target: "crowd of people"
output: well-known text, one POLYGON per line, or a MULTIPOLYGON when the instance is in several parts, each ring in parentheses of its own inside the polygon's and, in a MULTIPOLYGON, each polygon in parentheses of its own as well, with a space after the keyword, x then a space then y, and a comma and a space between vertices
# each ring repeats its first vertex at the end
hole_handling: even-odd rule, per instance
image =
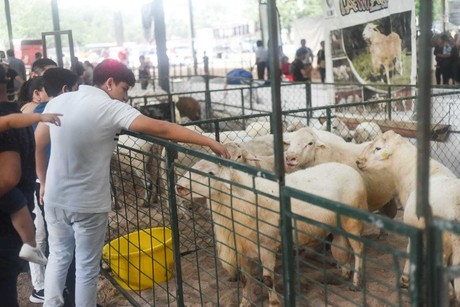
POLYGON ((460 39, 457 33, 453 38, 449 32, 433 35, 433 53, 435 57, 435 77, 437 85, 444 84, 442 85, 456 84, 460 83, 460 58, 459 60, 460 39))
MULTIPOLYGON (((314 55, 311 48, 307 47, 305 39, 301 39, 300 43, 301 45, 296 51, 294 60, 290 62, 288 57, 283 52, 281 47, 280 50, 280 68, 282 76, 289 81, 300 82, 311 82, 312 78, 314 55)), ((256 42, 257 48, 255 52, 256 61, 255 65, 257 68, 257 76, 258 80, 265 80, 265 75, 267 71, 267 78, 270 79, 269 62, 268 62, 270 55, 268 51, 264 46, 262 39, 256 42)), ((321 41, 319 50, 316 56, 317 61, 316 66, 320 75, 321 82, 325 83, 326 73, 326 66, 325 49, 324 41, 321 41)))
POLYGON ((91 84, 87 84, 81 76, 69 70, 57 67, 55 62, 46 58, 39 58, 33 62, 29 79, 22 83, 16 96, 8 98, 7 81, 7 70, 0 64, 0 171, 0 268, 2 275, 0 282, 0 291, 4 306, 18 306, 17 281, 20 272, 24 271, 24 260, 29 261, 33 290, 29 301, 47 306, 97 306, 97 285, 101 258, 111 204, 109 177, 110 160, 117 143, 117 135, 124 129, 143 133, 170 140, 207 146, 217 155, 228 158, 229 154, 223 145, 212 139, 175 124, 146 117, 126 102, 128 89, 136 83, 134 73, 118 60, 106 59, 91 70, 91 84))

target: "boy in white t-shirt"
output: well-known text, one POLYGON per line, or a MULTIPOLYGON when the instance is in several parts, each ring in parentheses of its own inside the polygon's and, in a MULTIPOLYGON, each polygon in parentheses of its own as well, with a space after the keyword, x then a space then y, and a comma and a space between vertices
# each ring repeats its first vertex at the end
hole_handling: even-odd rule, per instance
POLYGON ((67 270, 71 261, 75 249, 76 269, 76 306, 96 306, 99 268, 111 204, 109 178, 110 160, 117 143, 117 135, 122 129, 126 129, 180 142, 192 143, 210 147, 217 155, 228 158, 229 154, 223 145, 212 139, 175 124, 146 117, 124 102, 128 97, 127 90, 135 84, 134 73, 123 64, 115 60, 107 59, 95 67, 93 75, 93 86, 81 85, 78 91, 63 94, 48 103, 45 112, 57 112, 63 114, 62 125, 59 129, 40 123, 35 132, 36 144, 37 174, 41 183, 41 200, 46 203, 45 218, 48 224, 50 253, 45 274, 45 301, 43 306, 62 306, 63 302, 62 292, 67 270), (50 140, 52 144, 50 160, 47 166, 45 149, 50 140))

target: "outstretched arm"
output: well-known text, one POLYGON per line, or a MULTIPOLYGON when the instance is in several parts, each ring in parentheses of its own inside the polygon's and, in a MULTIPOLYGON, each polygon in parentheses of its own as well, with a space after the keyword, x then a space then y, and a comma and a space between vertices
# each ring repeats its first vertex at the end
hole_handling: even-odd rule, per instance
POLYGON ((130 130, 147 134, 161 138, 186 143, 190 143, 198 145, 208 146, 211 150, 219 156, 226 158, 229 158, 230 156, 226 148, 220 143, 206 136, 204 136, 182 126, 164 121, 153 119, 143 115, 140 115, 134 120, 128 130, 130 130))
POLYGON ((51 114, 46 113, 42 114, 37 113, 23 114, 12 114, 0 117, 0 132, 10 129, 17 128, 22 128, 27 127, 39 122, 48 122, 53 123, 58 126, 60 126, 60 120, 59 116, 62 116, 62 114, 51 114))

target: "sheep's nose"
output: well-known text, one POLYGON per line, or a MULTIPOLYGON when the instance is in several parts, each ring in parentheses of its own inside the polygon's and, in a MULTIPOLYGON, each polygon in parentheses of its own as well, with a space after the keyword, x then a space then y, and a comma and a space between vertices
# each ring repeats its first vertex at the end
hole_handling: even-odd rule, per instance
POLYGON ((286 160, 287 165, 296 165, 297 163, 297 158, 294 156, 286 156, 285 160, 286 160))
POLYGON ((346 142, 351 142, 353 139, 353 137, 347 137, 345 138, 346 142))
POLYGON ((358 159, 357 161, 356 159, 356 164, 358 168, 362 168, 363 167, 363 163, 366 161, 363 159, 358 159))
POLYGON ((292 162, 296 160, 296 157, 288 156, 286 156, 286 161, 288 162, 292 162))

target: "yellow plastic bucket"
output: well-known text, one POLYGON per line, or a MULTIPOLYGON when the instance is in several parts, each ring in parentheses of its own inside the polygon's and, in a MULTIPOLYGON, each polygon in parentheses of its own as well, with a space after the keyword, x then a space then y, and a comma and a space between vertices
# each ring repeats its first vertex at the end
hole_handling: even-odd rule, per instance
POLYGON ((171 229, 161 227, 157 227, 133 232, 113 240, 104 246, 103 251, 103 257, 108 263, 117 281, 124 289, 131 290, 140 290, 153 287, 154 283, 161 283, 167 281, 173 276, 174 262, 172 247, 172 238, 171 229))

